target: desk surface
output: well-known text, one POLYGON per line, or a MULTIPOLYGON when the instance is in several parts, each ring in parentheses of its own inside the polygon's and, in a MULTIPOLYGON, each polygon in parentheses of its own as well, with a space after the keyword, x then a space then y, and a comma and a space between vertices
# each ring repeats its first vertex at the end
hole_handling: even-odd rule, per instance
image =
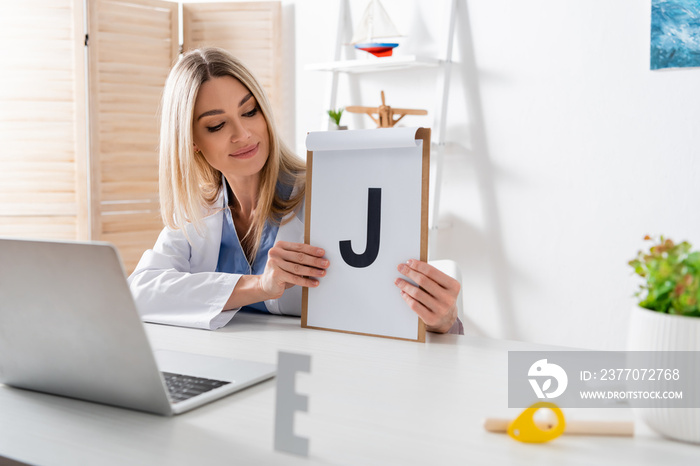
MULTIPOLYGON (((273 451, 275 383, 273 379, 187 413, 169 418, 0 386, 0 456, 40 465, 81 464, 310 464, 526 464, 697 464, 700 447, 662 439, 637 422, 635 438, 563 436, 546 445, 520 444, 503 435, 484 432, 482 425, 484 417, 514 417, 518 411, 507 409, 507 351, 548 349, 540 345, 459 336, 429 334, 425 344, 299 328, 299 319, 239 313, 226 328, 213 332, 155 325, 146 325, 153 347, 276 363, 278 350, 312 355, 311 373, 297 375, 297 392, 309 395, 309 412, 296 414, 296 434, 310 438, 310 457, 304 458, 273 451)), ((629 408, 589 410, 565 410, 568 419, 633 419, 629 408)))

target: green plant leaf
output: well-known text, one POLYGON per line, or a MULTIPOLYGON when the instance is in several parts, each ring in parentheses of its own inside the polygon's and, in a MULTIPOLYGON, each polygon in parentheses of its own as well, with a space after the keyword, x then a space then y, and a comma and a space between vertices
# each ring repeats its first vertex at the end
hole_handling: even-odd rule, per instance
POLYGON ((337 110, 332 109, 327 111, 328 114, 337 126, 340 126, 340 120, 342 116, 344 109, 345 108, 341 108, 337 110))
POLYGON ((686 241, 676 243, 672 240, 663 236, 653 238, 648 236, 644 239, 653 243, 647 252, 639 251, 636 257, 628 262, 636 274, 644 280, 635 296, 639 297, 639 305, 644 308, 666 313, 691 316, 700 316, 700 251, 692 251, 692 245, 686 241))

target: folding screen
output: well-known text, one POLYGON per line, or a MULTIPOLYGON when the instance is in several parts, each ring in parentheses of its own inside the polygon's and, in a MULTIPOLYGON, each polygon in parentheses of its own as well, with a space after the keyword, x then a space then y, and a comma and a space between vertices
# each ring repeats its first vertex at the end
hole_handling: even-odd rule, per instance
MULTIPOLYGON (((144 250, 152 246, 162 226, 158 209, 158 106, 165 78, 178 56, 178 3, 156 0, 88 0, 85 13, 82 0, 33 0, 0 4, 0 145, 0 236, 111 241, 118 247, 128 273, 134 268, 144 250), (83 15, 87 15, 88 38, 84 36, 83 15), (85 46, 87 42, 87 84, 86 75, 85 46), (89 152, 85 139, 89 127, 89 152)), ((279 78, 281 14, 280 2, 238 2, 184 5, 184 50, 208 44, 224 47, 250 65, 267 90, 275 107, 279 107, 279 78)))
POLYGON ((0 155, 0 236, 69 239, 88 239, 85 122, 85 89, 83 49, 83 2, 72 0, 36 0, 29 2, 0 2, 0 155))
POLYGON ((157 0, 95 0, 88 3, 88 45, 90 121, 90 157, 91 235, 93 239, 112 242, 118 247, 127 271, 133 269, 144 250, 152 246, 162 228, 159 211, 158 190, 158 146, 159 136, 158 109, 163 86, 170 68, 175 63, 179 51, 178 30, 178 7, 176 3, 157 0))

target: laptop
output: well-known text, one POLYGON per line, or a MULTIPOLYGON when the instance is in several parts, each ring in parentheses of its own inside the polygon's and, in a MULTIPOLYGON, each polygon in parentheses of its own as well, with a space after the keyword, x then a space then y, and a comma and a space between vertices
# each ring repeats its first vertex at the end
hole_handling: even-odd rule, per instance
POLYGON ((153 351, 131 295, 117 250, 111 244, 0 239, 0 384, 164 415, 179 414, 257 383, 273 377, 276 371, 276 365, 169 351, 153 351))

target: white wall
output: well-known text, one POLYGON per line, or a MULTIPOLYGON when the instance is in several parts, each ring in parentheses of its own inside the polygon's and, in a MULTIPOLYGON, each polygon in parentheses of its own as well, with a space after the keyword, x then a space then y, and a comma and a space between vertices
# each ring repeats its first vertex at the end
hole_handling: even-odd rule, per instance
MULTIPOLYGON (((637 284, 627 263, 643 245, 641 238, 649 232, 700 244, 700 217, 696 214, 700 191, 700 170, 697 145, 700 119, 700 70, 649 71, 650 1, 633 0, 458 0, 458 33, 450 102, 448 139, 453 141, 446 159, 441 220, 452 225, 440 231, 435 258, 450 257, 458 261, 464 274, 464 303, 470 331, 498 337, 599 349, 624 349, 629 307, 637 284)), ((296 146, 302 154, 305 133, 321 128, 328 90, 328 75, 305 70, 305 65, 332 59, 339 0, 301 0, 284 2, 293 5, 296 28, 296 146)), ((386 91, 389 106, 433 109, 436 70, 411 73, 389 72, 362 78, 359 100, 344 91, 338 104, 377 105, 381 88, 386 91)), ((382 0, 400 31, 407 35, 396 54, 437 53, 443 31, 441 13, 448 0, 382 0)), ((367 117, 343 119, 351 127, 372 127, 367 117)), ((431 125, 431 118, 406 117, 405 125, 431 125)), ((353 20, 358 20, 366 1, 352 1, 353 20)), ((344 79, 340 88, 352 88, 344 79)))

